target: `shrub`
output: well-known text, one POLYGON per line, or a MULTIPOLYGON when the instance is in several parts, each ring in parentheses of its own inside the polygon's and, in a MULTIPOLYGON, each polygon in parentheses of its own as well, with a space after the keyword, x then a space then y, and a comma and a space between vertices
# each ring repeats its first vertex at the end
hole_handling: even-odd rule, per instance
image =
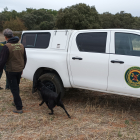
POLYGON ((19 31, 26 30, 26 27, 25 27, 23 22, 18 18, 14 19, 10 19, 10 21, 5 21, 3 25, 3 29, 9 28, 14 31, 19 31))

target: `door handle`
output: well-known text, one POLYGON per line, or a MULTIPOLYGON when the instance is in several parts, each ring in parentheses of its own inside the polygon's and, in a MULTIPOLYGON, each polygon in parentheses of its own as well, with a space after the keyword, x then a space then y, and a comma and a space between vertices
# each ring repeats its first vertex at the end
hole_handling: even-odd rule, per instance
POLYGON ((79 59, 77 60, 82 60, 82 58, 78 57, 72 57, 73 60, 79 59))
POLYGON ((123 64, 124 62, 123 61, 111 60, 111 63, 118 63, 123 64))

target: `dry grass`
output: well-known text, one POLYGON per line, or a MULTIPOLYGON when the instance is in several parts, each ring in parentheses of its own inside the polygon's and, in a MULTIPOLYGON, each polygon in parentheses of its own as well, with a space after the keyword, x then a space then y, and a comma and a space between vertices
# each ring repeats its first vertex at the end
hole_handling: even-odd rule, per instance
MULTIPOLYGON (((38 104, 41 102, 37 93, 32 95, 31 90, 32 82, 25 79, 21 79, 20 89, 20 93, 23 103, 24 108, 23 109, 24 113, 20 115, 12 112, 14 108, 11 103, 13 99, 11 92, 7 90, 0 90, 0 139, 5 140, 136 140, 140 139, 140 99, 128 97, 102 93, 84 90, 72 89, 66 92, 63 102, 67 110, 72 117, 73 118, 69 119, 62 108, 58 107, 54 107, 54 113, 53 117, 48 114, 50 111, 45 104, 40 107, 38 104)), ((4 73, 0 83, 3 88, 5 87, 5 75, 4 73)))
MULTIPOLYGON (((120 139, 124 140, 133 139, 140 139, 140 109, 140 99, 127 97, 95 92, 91 91, 74 89, 67 91, 63 101, 65 105, 67 110, 72 117, 73 118, 69 119, 63 110, 59 107, 54 108, 54 113, 53 117, 48 114, 50 111, 45 104, 41 107, 38 105, 41 101, 37 93, 32 95, 31 88, 32 82, 25 79, 21 79, 20 90, 24 108, 23 109, 24 113, 20 115, 12 112, 14 108, 11 104, 13 99, 10 91, 2 89, 0 92, 0 138, 3 140, 92 140, 90 139, 97 140, 112 140, 120 139)), ((5 73, 1 80, 1 85, 4 89, 5 86, 5 73)))

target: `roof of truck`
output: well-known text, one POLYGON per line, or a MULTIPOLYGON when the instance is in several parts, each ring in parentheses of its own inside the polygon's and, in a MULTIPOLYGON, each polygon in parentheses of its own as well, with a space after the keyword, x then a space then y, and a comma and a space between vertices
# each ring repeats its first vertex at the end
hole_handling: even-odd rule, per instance
POLYGON ((96 31, 94 30, 103 31, 117 31, 115 30, 122 31, 131 31, 140 32, 140 30, 132 29, 123 29, 119 28, 121 29, 117 28, 115 29, 88 29, 76 30, 68 29, 54 30, 30 30, 22 31, 22 33, 27 32, 52 32, 56 31, 54 32, 61 31, 96 31))
POLYGON ((119 30, 126 31, 130 30, 135 31, 140 31, 140 30, 132 29, 126 29, 116 28, 112 29, 114 28, 110 29, 112 28, 108 29, 82 29, 85 30, 108 30, 106 31, 111 30, 119 30))

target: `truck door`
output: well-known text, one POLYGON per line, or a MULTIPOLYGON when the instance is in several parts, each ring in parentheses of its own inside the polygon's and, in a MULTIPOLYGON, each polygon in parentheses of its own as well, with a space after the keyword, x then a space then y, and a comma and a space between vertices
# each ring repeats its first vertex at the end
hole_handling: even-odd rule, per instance
POLYGON ((132 31, 121 31, 115 30, 117 31, 111 31, 111 41, 110 50, 109 67, 108 87, 107 90, 113 92, 117 92, 121 94, 133 96, 140 96, 140 32, 132 31))
POLYGON ((108 67, 109 53, 108 55, 109 49, 110 35, 110 31, 101 31, 95 30, 93 31, 79 31, 75 33, 76 34, 72 36, 69 54, 69 62, 72 85, 73 87, 89 89, 103 90, 107 90, 107 83, 108 71, 108 67))

